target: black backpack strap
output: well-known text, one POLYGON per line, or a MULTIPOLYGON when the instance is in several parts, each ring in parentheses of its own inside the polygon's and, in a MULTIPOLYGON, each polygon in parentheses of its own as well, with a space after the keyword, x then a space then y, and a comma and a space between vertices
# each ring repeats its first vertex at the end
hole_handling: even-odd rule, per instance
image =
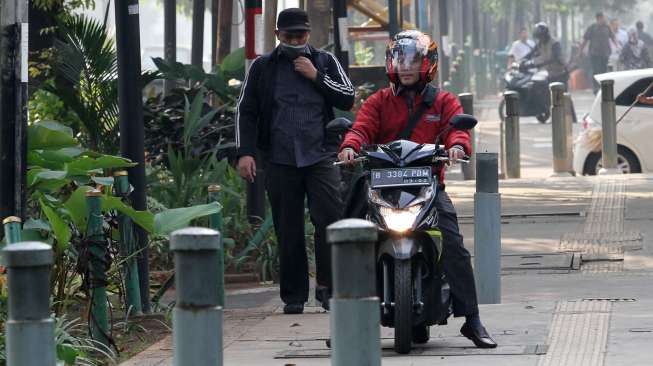
POLYGON ((421 118, 426 111, 428 109, 432 106, 437 98, 438 92, 439 94, 439 89, 428 84, 427 85, 424 90, 422 102, 412 115, 409 118, 408 123, 406 127, 398 137, 405 140, 410 138, 414 129, 421 118))

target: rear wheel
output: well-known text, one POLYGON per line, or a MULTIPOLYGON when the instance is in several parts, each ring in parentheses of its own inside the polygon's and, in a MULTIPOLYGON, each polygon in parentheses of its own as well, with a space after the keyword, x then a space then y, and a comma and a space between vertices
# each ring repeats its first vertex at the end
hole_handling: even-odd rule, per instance
POLYGON ((542 112, 536 115, 536 119, 541 123, 543 123, 543 124, 547 122, 550 116, 550 112, 548 111, 544 111, 546 112, 542 112))
POLYGON ((395 331, 394 348, 397 353, 406 354, 410 352, 411 347, 413 326, 412 322, 413 304, 413 293, 411 269, 411 260, 395 260, 394 265, 394 325, 395 331))

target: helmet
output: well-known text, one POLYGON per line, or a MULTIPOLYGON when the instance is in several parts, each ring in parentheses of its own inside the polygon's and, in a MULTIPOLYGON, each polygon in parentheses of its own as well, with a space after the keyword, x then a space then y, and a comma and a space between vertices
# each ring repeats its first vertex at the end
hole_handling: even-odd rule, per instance
POLYGON ((427 83, 433 80, 438 70, 438 45, 427 35, 419 31, 413 30, 399 32, 389 43, 386 49, 386 73, 391 83, 400 83, 399 72, 404 70, 419 71, 420 77, 419 82, 427 83))
POLYGON ((533 31, 533 37, 538 40, 545 41, 547 41, 550 37, 550 33, 549 28, 547 24, 543 22, 540 22, 535 25, 535 27, 533 31))

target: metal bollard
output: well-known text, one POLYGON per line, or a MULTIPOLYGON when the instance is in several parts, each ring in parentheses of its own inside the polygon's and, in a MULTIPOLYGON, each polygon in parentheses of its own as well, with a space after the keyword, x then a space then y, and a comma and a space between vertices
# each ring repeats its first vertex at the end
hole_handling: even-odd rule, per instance
POLYGON ((14 216, 9 216, 3 220, 4 232, 6 244, 13 244, 17 243, 21 241, 21 230, 22 230, 21 226, 22 222, 21 218, 14 216))
POLYGON ((335 366, 381 366, 380 332, 379 325, 380 314, 379 301, 376 292, 374 246, 377 240, 377 227, 368 221, 357 219, 347 219, 336 222, 327 228, 327 240, 332 247, 333 269, 333 297, 330 301, 331 313, 331 339, 332 351, 331 364, 335 366))
POLYGON ((88 260, 92 302, 91 308, 90 330, 92 339, 109 347, 109 336, 110 332, 108 310, 108 303, 106 290, 108 265, 108 250, 103 230, 103 217, 101 213, 101 199, 102 193, 98 190, 92 190, 86 193, 88 216, 87 238, 88 248, 90 258, 88 260))
MULTIPOLYGON (((220 248, 218 251, 217 268, 218 294, 218 305, 224 308, 225 304, 224 279, 224 246, 222 242, 222 235, 220 235, 220 248)), ((224 223, 222 210, 219 212, 214 214, 209 217, 209 226, 222 234, 224 233, 224 223)), ((208 188, 208 196, 209 202, 215 202, 222 203, 222 187, 219 185, 210 185, 208 188)))
POLYGON ((603 80, 601 83, 602 105, 601 103, 602 133, 602 167, 599 172, 600 175, 617 174, 621 173, 618 168, 617 154, 616 127, 616 113, 614 95, 614 80, 603 80))
POLYGON ((49 245, 37 242, 22 242, 10 245, 3 249, 3 264, 7 267, 8 305, 8 319, 6 325, 6 360, 8 366, 55 366, 56 362, 55 354, 54 331, 55 321, 50 317, 49 298, 49 276, 53 260, 52 250, 49 245))
MULTIPOLYGON (((463 174, 464 180, 475 180, 475 169, 476 159, 475 155, 476 149, 476 133, 474 128, 470 132, 470 138, 472 146, 472 152, 469 163, 461 165, 463 174)), ((463 93, 458 96, 464 112, 465 114, 474 115, 474 108, 473 103, 474 99, 473 94, 469 93, 463 93)))
POLYGON ((475 240, 474 251, 474 265, 478 302, 482 304, 496 304, 501 303, 501 197, 498 191, 498 157, 496 153, 477 153, 477 169, 476 192, 474 198, 474 236, 475 240))
MULTIPOLYGON (((122 267, 123 273, 123 279, 126 295, 126 313, 129 315, 138 315, 142 314, 142 306, 139 282, 139 276, 137 262, 137 249, 138 245, 134 235, 133 221, 127 215, 119 214, 118 219, 120 239, 120 253, 125 259, 122 267)), ((130 187, 127 171, 119 171, 114 174, 114 194, 124 199, 129 195, 130 187)))
POLYGON ((519 108, 519 93, 512 91, 503 93, 506 101, 506 112, 504 146, 505 144, 505 174, 506 178, 521 178, 520 169, 520 133, 519 129, 520 125, 519 108))
POLYGON ((550 176, 570 176, 573 170, 572 155, 571 150, 572 146, 571 142, 572 138, 571 133, 567 126, 566 109, 566 104, 564 94, 566 89, 564 84, 559 82, 550 83, 551 101, 552 135, 553 161, 553 174, 550 176))
POLYGON ((171 249, 174 253, 176 296, 176 304, 173 315, 173 347, 174 351, 173 366, 221 366, 223 362, 223 345, 222 341, 223 309, 218 304, 218 276, 217 271, 218 253, 221 249, 220 233, 214 230, 205 228, 186 228, 171 233, 171 249))

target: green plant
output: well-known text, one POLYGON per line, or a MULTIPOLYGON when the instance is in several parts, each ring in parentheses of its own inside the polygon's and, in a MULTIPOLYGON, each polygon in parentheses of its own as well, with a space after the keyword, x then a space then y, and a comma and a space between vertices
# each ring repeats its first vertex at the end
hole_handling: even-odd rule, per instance
MULTIPOLYGON (((44 90, 52 94, 62 102, 65 109, 78 117, 65 121, 80 138, 82 144, 92 150, 113 153, 118 152, 118 85, 117 56, 114 43, 108 32, 105 24, 81 15, 75 15, 61 19, 58 28, 58 37, 54 45, 56 61, 53 70, 53 81, 44 85, 44 90)), ((157 75, 145 72, 141 77, 142 86, 154 79, 157 75)))
POLYGON ((355 42, 355 61, 356 65, 366 66, 371 64, 374 59, 374 49, 371 47, 364 47, 363 42, 355 42))

